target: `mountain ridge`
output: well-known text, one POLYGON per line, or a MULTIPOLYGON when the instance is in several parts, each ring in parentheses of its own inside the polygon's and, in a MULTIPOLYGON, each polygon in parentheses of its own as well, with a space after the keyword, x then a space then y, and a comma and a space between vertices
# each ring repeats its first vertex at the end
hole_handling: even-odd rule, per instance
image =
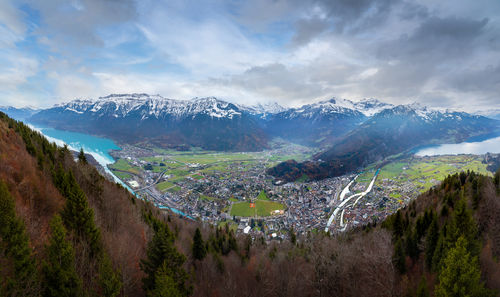
POLYGON ((313 156, 313 162, 307 161, 302 163, 292 162, 284 162, 268 170, 268 174, 287 181, 295 180, 305 174, 312 179, 318 179, 337 176, 360 169, 369 164, 380 161, 391 155, 407 151, 415 147, 422 145, 464 141, 470 137, 489 133, 499 128, 500 122, 486 117, 459 112, 433 110, 416 104, 408 104, 382 110, 356 127, 332 144, 330 148, 313 156))
POLYGON ((485 118, 463 112, 426 107, 416 103, 396 106, 376 99, 370 98, 355 102, 350 100, 334 98, 287 109, 275 103, 250 106, 235 104, 213 97, 195 98, 188 100, 169 99, 158 95, 150 95, 142 93, 113 94, 95 99, 78 99, 39 111, 28 119, 35 123, 61 129, 94 134, 111 138, 119 142, 132 143, 149 142, 156 146, 179 149, 185 149, 189 146, 196 146, 205 149, 221 151, 259 151, 269 147, 268 141, 272 138, 279 137, 291 142, 322 148, 324 152, 318 155, 314 160, 330 160, 334 157, 344 160, 339 154, 352 152, 362 159, 355 162, 356 168, 374 160, 385 157, 388 152, 398 153, 411 147, 410 142, 415 145, 447 141, 456 142, 475 135, 491 132, 493 123, 485 118), (367 155, 362 157, 357 152, 361 146, 367 155), (381 136, 382 142, 378 139, 373 139, 369 134, 381 136), (372 149, 363 148, 371 144, 372 149), (374 148, 378 144, 386 147, 374 148), (432 141, 424 141, 427 136, 432 141), (376 121, 387 123, 382 125, 376 121))

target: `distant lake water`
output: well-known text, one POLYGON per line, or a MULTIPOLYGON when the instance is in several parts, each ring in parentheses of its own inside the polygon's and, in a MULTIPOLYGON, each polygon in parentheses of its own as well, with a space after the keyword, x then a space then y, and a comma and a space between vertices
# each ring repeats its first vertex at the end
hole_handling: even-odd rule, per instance
POLYGON ((42 133, 50 142, 54 142, 59 146, 68 145, 69 149, 76 151, 78 151, 83 147, 84 152, 93 156, 96 161, 113 177, 115 181, 121 184, 133 193, 131 189, 117 177, 108 169, 107 165, 115 162, 114 158, 109 153, 110 150, 120 150, 121 148, 115 144, 112 140, 81 133, 59 130, 51 128, 39 127, 29 124, 32 128, 42 133))
POLYGON ((91 154, 104 168, 107 165, 115 162, 113 158, 109 153, 110 150, 120 150, 121 148, 115 144, 112 140, 75 132, 58 130, 51 128, 36 128, 50 140, 48 141, 53 141, 60 145, 66 143, 71 150, 79 151, 82 147, 85 153, 91 154))
POLYGON ((478 138, 467 140, 469 141, 456 144, 445 144, 432 146, 428 146, 417 149, 415 155, 422 156, 448 155, 467 154, 477 154, 475 155, 490 153, 500 153, 500 135, 495 135, 497 136, 492 138, 486 139, 478 139, 478 138))

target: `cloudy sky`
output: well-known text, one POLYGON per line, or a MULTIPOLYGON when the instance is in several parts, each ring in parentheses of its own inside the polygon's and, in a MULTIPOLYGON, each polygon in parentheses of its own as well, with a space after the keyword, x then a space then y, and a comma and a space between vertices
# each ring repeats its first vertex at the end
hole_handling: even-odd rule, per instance
POLYGON ((235 102, 251 104, 258 102, 275 101, 283 105, 294 106, 333 97, 355 100, 373 97, 390 103, 409 103, 414 101, 437 107, 449 107, 470 111, 500 108, 500 0, 420 0, 416 1, 380 0, 280 0, 228 1, 88 0, 12 0, 0 0, 0 105, 31 106, 47 106, 76 98, 93 98, 113 93, 143 92, 162 95, 169 98, 188 99, 193 97, 215 96, 235 102))

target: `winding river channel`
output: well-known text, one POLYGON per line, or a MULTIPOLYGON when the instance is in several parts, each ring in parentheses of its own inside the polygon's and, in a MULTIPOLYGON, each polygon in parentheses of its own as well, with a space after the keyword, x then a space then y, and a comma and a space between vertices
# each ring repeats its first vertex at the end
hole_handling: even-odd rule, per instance
POLYGON ((351 206, 355 206, 359 201, 362 198, 368 194, 372 190, 377 177, 380 171, 378 168, 374 176, 366 190, 360 193, 354 194, 344 199, 345 195, 350 192, 349 188, 355 181, 359 176, 359 174, 344 188, 338 200, 342 201, 336 208, 333 213, 330 217, 325 228, 325 232, 328 232, 331 225, 337 216, 337 215, 341 210, 342 212, 339 224, 343 227, 341 231, 343 231, 347 228, 347 224, 344 224, 343 220, 343 216, 345 209, 351 206), (356 198, 357 198, 353 204, 346 206, 348 202, 356 198))

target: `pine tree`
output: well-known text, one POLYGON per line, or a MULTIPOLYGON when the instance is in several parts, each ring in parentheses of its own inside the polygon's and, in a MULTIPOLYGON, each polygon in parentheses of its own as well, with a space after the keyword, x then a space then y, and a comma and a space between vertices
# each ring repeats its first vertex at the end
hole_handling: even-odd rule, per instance
POLYGON ((497 191, 498 193, 500 190, 500 169, 495 173, 494 180, 494 184, 496 185, 497 191))
POLYGON ((94 223, 94 217, 93 210, 89 207, 87 199, 84 192, 81 189, 77 183, 71 171, 65 175, 65 180, 62 185, 67 188, 63 189, 63 194, 67 199, 65 207, 62 214, 65 224, 79 236, 85 238, 89 244, 94 255, 98 254, 100 250, 100 233, 94 223))
POLYGON ((438 271, 439 268, 442 260, 445 254, 447 249, 446 240, 447 228, 447 224, 443 225, 442 229, 439 233, 439 235, 434 252, 433 256, 432 257, 432 271, 434 272, 438 271))
POLYGON ((79 296, 83 294, 81 289, 82 283, 75 270, 74 261, 75 253, 72 245, 66 238, 66 230, 63 225, 62 218, 57 214, 51 221, 50 225, 52 233, 49 244, 46 248, 47 260, 43 262, 44 287, 44 296, 79 296))
POLYGON ((169 273, 169 269, 164 261, 162 266, 158 270, 155 276, 155 280, 156 284, 154 289, 147 292, 147 297, 180 297, 184 296, 177 288, 176 284, 174 280, 169 273))
POLYGON ((146 292, 153 291, 156 287, 156 275, 160 267, 164 266, 163 268, 168 276, 172 278, 175 288, 184 296, 189 295, 190 291, 186 283, 188 278, 186 271, 181 267, 185 261, 185 256, 178 252, 174 245, 174 241, 173 237, 170 233, 167 226, 163 224, 156 224, 157 228, 153 237, 147 248, 147 259, 141 260, 141 268, 147 276, 143 278, 143 287, 146 292))
POLYGON ((294 231, 293 226, 292 229, 290 231, 290 239, 292 244, 295 245, 296 245, 296 241, 297 241, 296 235, 294 231))
POLYGON ((197 228, 194 235, 192 249, 193 257, 198 260, 202 260, 205 257, 206 253, 206 248, 199 228, 197 228))
POLYGON ((402 274, 406 273, 406 257, 404 251, 403 245, 401 239, 398 239, 395 245, 394 250, 393 262, 400 274, 402 274))
POLYGON ((114 271, 111 261, 108 256, 104 254, 100 259, 99 272, 99 284, 102 290, 101 296, 112 297, 119 296, 122 285, 120 278, 120 274, 114 271))
POLYGON ((31 296, 36 295, 39 287, 39 283, 38 274, 36 268, 36 262, 33 256, 32 251, 29 245, 29 240, 24 223, 16 214, 14 200, 4 182, 0 181, 0 254, 3 252, 8 259, 12 260, 14 276, 13 278, 7 278, 7 286, 6 290, 7 295, 14 295, 31 296))
POLYGON ((464 197, 458 201, 458 202, 453 213, 452 219, 448 225, 446 241, 448 249, 453 247, 460 236, 464 236, 466 239, 468 245, 467 249, 471 252, 473 256, 479 255, 480 245, 478 238, 478 231, 476 222, 472 215, 471 211, 467 208, 466 203, 464 197))
POLYGON ((483 283, 480 281, 481 275, 477 257, 471 255, 467 250, 468 243, 465 237, 461 236, 457 241, 454 247, 449 250, 443 262, 443 266, 438 276, 439 283, 436 287, 435 292, 435 296, 439 297, 458 296, 496 296, 493 292, 485 288, 483 283))
POLYGON ((432 261, 439 237, 439 228, 436 215, 434 217, 429 227, 425 241, 426 242, 425 253, 425 261, 427 269, 430 271, 432 267, 432 261))
POLYGON ((421 280, 417 289, 417 297, 428 297, 430 296, 429 291, 427 287, 427 282, 425 276, 423 276, 421 280))
POLYGON ((393 232, 394 236, 396 239, 401 237, 403 234, 403 224, 401 215, 401 211, 398 210, 395 215, 392 226, 393 228, 393 232))
POLYGON ((84 163, 82 164, 87 164, 88 162, 83 149, 82 147, 79 153, 78 158, 79 162, 84 163))
POLYGON ((418 243, 416 231, 411 228, 406 232, 405 249, 405 253, 409 256, 414 260, 418 259, 418 258, 420 251, 418 245, 418 243))

